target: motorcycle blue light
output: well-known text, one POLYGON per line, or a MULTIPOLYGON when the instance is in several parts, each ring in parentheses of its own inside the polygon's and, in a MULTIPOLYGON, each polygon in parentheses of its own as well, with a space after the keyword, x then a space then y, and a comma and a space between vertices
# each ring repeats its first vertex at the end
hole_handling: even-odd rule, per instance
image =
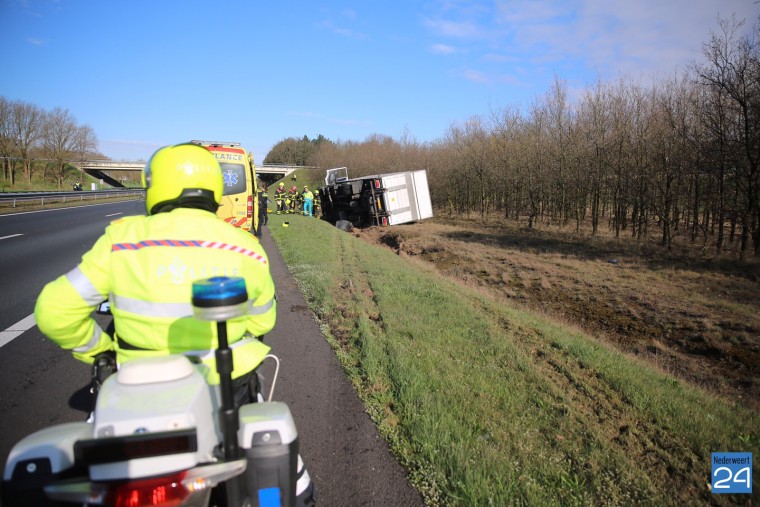
POLYGON ((240 277, 220 277, 222 276, 199 280, 192 283, 192 302, 194 306, 206 307, 215 307, 241 303, 247 301, 247 292, 244 279, 240 277))
POLYGON ((244 315, 246 311, 248 297, 244 279, 240 277, 213 277, 193 282, 192 291, 192 303, 195 316, 202 320, 221 321, 244 315))

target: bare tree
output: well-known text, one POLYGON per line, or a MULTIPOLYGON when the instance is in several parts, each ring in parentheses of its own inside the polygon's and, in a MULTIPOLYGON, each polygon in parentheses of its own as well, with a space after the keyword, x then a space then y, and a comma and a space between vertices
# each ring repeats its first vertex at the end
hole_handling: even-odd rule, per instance
POLYGON ((3 160, 3 175, 5 179, 9 181, 12 187, 15 183, 15 152, 16 144, 14 141, 12 117, 13 105, 5 96, 0 96, 0 156, 3 160))
POLYGON ((518 219, 522 205, 521 181, 519 177, 519 166, 516 155, 517 146, 520 136, 520 128, 521 118, 519 112, 516 108, 505 108, 500 111, 492 111, 491 116, 494 127, 493 131, 495 156, 498 161, 498 167, 496 176, 496 183, 500 188, 497 205, 502 207, 505 218, 509 218, 511 213, 518 219))
POLYGON ((588 176, 592 234, 597 234, 604 207, 606 172, 610 166, 614 149, 613 124, 609 105, 610 99, 610 92, 609 87, 598 81, 594 89, 586 92, 581 101, 579 113, 580 128, 583 133, 583 138, 586 145, 586 165, 588 176))
POLYGON ((43 144, 45 154, 50 163, 59 188, 62 188, 66 173, 67 163, 76 160, 77 154, 78 138, 82 137, 81 128, 77 126, 76 122, 69 112, 70 111, 57 108, 45 116, 43 144))
POLYGON ((739 189, 742 193, 740 256, 744 257, 749 245, 750 231, 754 239, 754 254, 760 256, 760 17, 755 23, 752 36, 745 36, 739 31, 745 22, 732 19, 718 19, 721 32, 712 34, 710 41, 704 46, 703 51, 707 64, 696 67, 697 75, 702 84, 719 90, 727 100, 721 105, 726 107, 728 123, 726 141, 731 148, 742 154, 737 166, 739 173, 739 189))
POLYGON ((43 134, 43 121, 45 113, 42 109, 35 105, 26 103, 21 101, 15 101, 12 106, 12 114, 11 118, 12 126, 11 134, 15 143, 16 151, 23 165, 24 170, 24 174, 28 182, 32 182, 32 169, 33 165, 31 155, 32 150, 39 142, 43 134))
POLYGON ((535 101, 532 106, 529 119, 525 123, 525 138, 522 144, 524 151, 525 184, 528 201, 528 227, 533 228, 536 222, 542 215, 547 194, 546 187, 549 181, 548 172, 550 160, 545 148, 548 142, 548 129, 549 115, 546 105, 542 102, 535 101))
POLYGON ((80 180, 84 165, 92 156, 98 156, 97 151, 98 142, 97 137, 93 129, 88 125, 84 125, 77 128, 73 145, 76 159, 80 173, 80 180))

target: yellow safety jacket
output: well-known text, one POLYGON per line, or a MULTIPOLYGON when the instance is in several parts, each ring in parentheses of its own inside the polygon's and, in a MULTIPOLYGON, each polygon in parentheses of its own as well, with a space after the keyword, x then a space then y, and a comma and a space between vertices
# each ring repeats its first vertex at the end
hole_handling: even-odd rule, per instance
POLYGON ((203 210, 181 208, 149 216, 128 217, 113 222, 76 267, 44 287, 35 306, 35 318, 40 331, 65 349, 70 349, 77 359, 91 364, 96 354, 115 349, 119 364, 137 358, 179 353, 191 357, 211 385, 219 383, 214 354, 217 344, 216 323, 194 319, 191 305, 193 281, 214 276, 239 276, 245 279, 248 296, 248 315, 228 321, 228 342, 233 352, 234 378, 251 371, 259 365, 270 349, 258 339, 274 327, 276 316, 275 290, 266 254, 255 237, 220 220, 213 214, 203 210), (106 299, 110 300, 117 336, 111 337, 100 328, 91 315, 97 305, 106 299))

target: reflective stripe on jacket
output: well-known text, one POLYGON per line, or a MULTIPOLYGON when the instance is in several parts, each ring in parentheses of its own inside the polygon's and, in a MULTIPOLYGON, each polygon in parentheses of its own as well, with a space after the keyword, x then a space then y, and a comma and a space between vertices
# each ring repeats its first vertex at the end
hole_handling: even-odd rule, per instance
POLYGON ((218 383, 213 351, 217 346, 216 323, 197 320, 192 316, 191 287, 194 280, 216 276, 240 276, 245 279, 248 296, 248 315, 228 321, 228 341, 233 350, 234 378, 255 369, 270 349, 259 340, 245 337, 264 335, 274 327, 276 311, 274 288, 266 254, 258 241, 252 236, 219 220, 214 214, 201 210, 181 208, 151 216, 129 217, 112 223, 76 268, 47 285, 38 298, 35 315, 39 329, 63 348, 71 349, 77 358, 89 363, 94 355, 112 348, 117 351, 119 363, 139 357, 183 353, 201 360, 199 367, 210 383, 218 383), (90 315, 97 304, 110 298, 118 338, 116 342, 98 327, 90 315))

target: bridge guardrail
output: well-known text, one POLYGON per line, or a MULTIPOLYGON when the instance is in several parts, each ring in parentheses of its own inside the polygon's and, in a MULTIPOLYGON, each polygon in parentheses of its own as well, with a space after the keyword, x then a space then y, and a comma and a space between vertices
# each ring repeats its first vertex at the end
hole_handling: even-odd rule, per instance
POLYGON ((60 203, 71 203, 120 197, 141 196, 145 195, 145 190, 141 189, 133 190, 84 191, 70 192, 48 192, 28 193, 0 194, 0 210, 15 209, 20 209, 33 206, 44 206, 60 203))

